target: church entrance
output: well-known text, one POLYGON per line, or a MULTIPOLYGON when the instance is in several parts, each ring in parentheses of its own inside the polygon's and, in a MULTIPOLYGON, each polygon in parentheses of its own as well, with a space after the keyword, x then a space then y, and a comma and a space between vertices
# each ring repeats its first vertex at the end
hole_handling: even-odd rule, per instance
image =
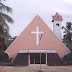
MULTIPOLYGON (((30 64, 40 64, 40 53, 30 53, 30 64)), ((46 54, 45 53, 41 53, 41 64, 46 64, 46 54)))

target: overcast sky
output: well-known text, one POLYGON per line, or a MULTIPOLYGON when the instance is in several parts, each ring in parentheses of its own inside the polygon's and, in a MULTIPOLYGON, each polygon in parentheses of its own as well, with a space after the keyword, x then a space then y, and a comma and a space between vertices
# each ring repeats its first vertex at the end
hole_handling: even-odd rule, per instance
POLYGON ((70 22, 68 21, 72 22, 72 0, 6 0, 5 4, 13 8, 13 14, 11 15, 12 14, 8 14, 14 19, 14 23, 13 24, 9 24, 10 28, 10 35, 13 36, 18 36, 27 26, 32 20, 36 15, 39 15, 48 26, 52 29, 53 29, 52 16, 55 15, 56 11, 57 12, 61 15, 62 15, 63 19, 62 24, 62 26, 65 26, 66 22, 70 22))

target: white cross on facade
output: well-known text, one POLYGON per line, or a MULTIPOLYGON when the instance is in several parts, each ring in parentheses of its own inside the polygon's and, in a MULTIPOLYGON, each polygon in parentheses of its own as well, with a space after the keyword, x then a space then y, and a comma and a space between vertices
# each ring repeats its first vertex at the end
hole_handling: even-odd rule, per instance
POLYGON ((32 32, 32 34, 36 34, 36 45, 39 45, 39 34, 43 34, 45 32, 39 32, 39 27, 37 25, 36 30, 36 32, 32 32))

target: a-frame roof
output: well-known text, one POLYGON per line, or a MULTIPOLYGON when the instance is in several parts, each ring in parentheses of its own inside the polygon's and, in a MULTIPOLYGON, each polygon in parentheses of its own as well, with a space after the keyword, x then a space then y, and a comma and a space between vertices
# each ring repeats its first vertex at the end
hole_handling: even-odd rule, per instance
POLYGON ((61 58, 70 51, 66 48, 66 47, 55 35, 50 29, 39 16, 36 16, 26 28, 16 39, 7 49, 5 52, 7 52, 11 58, 12 56, 14 59, 19 52, 19 50, 56 50, 56 51, 60 57, 61 58), (36 42, 36 38, 37 36, 38 35, 34 34, 31 33, 37 31, 36 28, 41 32, 43 32, 43 34, 39 34, 39 40, 38 38, 39 42, 37 46, 36 42))

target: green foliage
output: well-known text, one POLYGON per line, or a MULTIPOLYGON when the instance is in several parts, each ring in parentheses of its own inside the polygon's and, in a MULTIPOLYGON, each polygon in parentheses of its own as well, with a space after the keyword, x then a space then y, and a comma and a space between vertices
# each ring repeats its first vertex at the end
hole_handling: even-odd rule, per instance
POLYGON ((9 12, 12 13, 12 8, 9 7, 3 4, 2 1, 6 1, 4 0, 0 0, 0 53, 2 50, 2 52, 6 50, 7 46, 7 42, 9 37, 9 27, 7 23, 6 22, 6 21, 10 23, 13 23, 14 22, 12 18, 8 15, 6 14, 9 13, 9 12), (6 13, 6 12, 7 12, 8 13, 6 13))
POLYGON ((9 61, 9 57, 7 53, 0 53, 0 62, 8 62, 9 61))
POLYGON ((71 25, 72 23, 71 22, 67 22, 66 25, 66 27, 69 31, 71 29, 71 25))
POLYGON ((69 53, 63 57, 63 59, 67 65, 72 65, 72 52, 69 53))
POLYGON ((66 28, 64 27, 61 28, 65 30, 64 33, 66 34, 64 35, 62 40, 63 42, 67 47, 67 49, 68 47, 71 52, 72 50, 72 28, 71 27, 72 23, 71 22, 67 22, 66 24, 66 28))
POLYGON ((7 40, 4 34, 4 30, 2 25, 0 25, 0 53, 2 53, 5 49, 6 51, 7 45, 7 40))
POLYGON ((66 64, 69 65, 71 64, 72 66, 72 26, 71 28, 72 23, 71 22, 67 22, 66 24, 66 28, 64 27, 61 28, 65 30, 64 33, 66 34, 64 35, 62 40, 63 42, 71 52, 64 56, 63 59, 66 64))
POLYGON ((0 13, 1 17, 5 20, 10 23, 13 23, 14 22, 12 18, 6 14, 2 13, 0 13))
POLYGON ((8 13, 12 13, 12 8, 7 6, 2 3, 2 1, 6 1, 4 0, 0 0, 0 62, 4 61, 4 62, 9 60, 9 56, 5 53, 4 52, 10 44, 8 45, 9 38, 11 37, 9 34, 9 27, 7 23, 7 22, 12 23, 15 21, 8 15, 6 14, 8 13))
POLYGON ((7 47, 9 47, 12 42, 17 38, 17 36, 13 37, 9 36, 9 38, 7 40, 7 47))
POLYGON ((7 6, 0 2, 0 10, 2 11, 6 11, 8 14, 8 12, 12 13, 12 8, 7 6))

